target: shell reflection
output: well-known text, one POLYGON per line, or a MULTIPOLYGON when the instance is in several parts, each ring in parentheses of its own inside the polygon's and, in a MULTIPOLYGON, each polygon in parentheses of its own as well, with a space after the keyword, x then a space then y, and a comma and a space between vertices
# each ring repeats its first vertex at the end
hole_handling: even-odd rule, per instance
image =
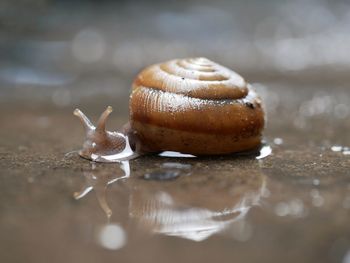
POLYGON ((244 219, 251 207, 258 205, 265 189, 265 178, 260 174, 256 174, 247 185, 239 185, 228 187, 222 187, 223 183, 220 179, 199 185, 190 182, 180 187, 164 186, 159 185, 158 190, 154 190, 155 185, 144 185, 131 193, 129 208, 129 216, 137 220, 142 227, 151 231, 157 233, 189 239, 195 241, 201 241, 206 239, 213 235, 222 231, 230 226, 229 232, 238 240, 247 239, 250 235, 251 230, 250 226, 245 223, 244 219))
MULTIPOLYGON (((213 235, 223 231, 237 240, 242 241, 248 240, 252 235, 252 226, 244 219, 251 208, 259 204, 266 190, 265 178, 257 167, 239 168, 234 167, 230 170, 223 171, 214 167, 210 170, 203 168, 196 169, 192 164, 172 162, 163 162, 154 170, 158 173, 170 171, 179 173, 175 180, 167 181, 163 179, 149 181, 135 173, 135 178, 126 182, 129 204, 127 214, 127 221, 133 221, 144 230, 154 233, 170 236, 175 236, 195 241, 202 241, 213 235)), ((86 184, 82 191, 74 194, 76 199, 80 199, 94 188, 97 198, 101 207, 109 218, 112 214, 106 200, 106 194, 107 186, 123 178, 129 177, 130 173, 129 162, 123 162, 119 171, 119 175, 110 176, 99 173, 93 169, 89 172, 85 172, 86 184)), ((116 211, 116 219, 125 217, 116 211)), ((117 222, 122 227, 129 224, 126 222, 117 222)), ((119 201, 115 198, 114 203, 119 201)))

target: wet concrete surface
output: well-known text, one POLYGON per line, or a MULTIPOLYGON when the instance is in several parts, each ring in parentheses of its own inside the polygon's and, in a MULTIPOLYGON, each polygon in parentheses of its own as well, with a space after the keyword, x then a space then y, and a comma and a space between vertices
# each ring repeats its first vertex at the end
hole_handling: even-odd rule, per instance
MULTIPOLYGON (((36 104, 28 98, 20 103, 10 99, 1 105, 0 156, 1 177, 0 192, 1 262, 94 262, 98 261, 139 262, 233 262, 347 262, 350 254, 350 231, 348 225, 350 210, 349 152, 346 146, 350 145, 348 111, 336 111, 337 105, 346 103, 349 94, 346 88, 334 87, 331 91, 318 85, 279 82, 255 83, 256 89, 264 96, 269 119, 263 136, 272 149, 272 154, 258 161, 255 154, 200 158, 174 158, 151 155, 118 164, 100 164, 81 159, 76 152, 82 142, 83 131, 79 122, 72 114, 73 105, 63 107, 41 103, 36 104)), ((95 120, 106 104, 117 98, 106 97, 97 104, 87 99, 82 105, 95 120)), ((120 127, 128 118, 125 112, 111 114, 109 128, 120 127)))
POLYGON ((2 15, 7 19, 1 26, 0 101, 0 262, 295 262, 350 262, 350 135, 350 106, 348 37, 349 5, 342 1, 315 1, 304 2, 252 1, 256 4, 229 1, 190 1, 152 4, 129 1, 115 4, 93 5, 91 1, 70 6, 67 1, 33 1, 38 5, 19 7, 16 1, 2 1, 2 15), (118 164, 100 164, 81 159, 76 152, 82 144, 84 133, 79 120, 71 114, 77 106, 95 121, 108 104, 115 108, 108 121, 109 130, 119 129, 128 119, 128 96, 133 78, 142 67, 176 57, 204 56, 237 71, 250 82, 263 97, 268 118, 264 136, 265 144, 271 147, 272 154, 257 160, 257 154, 196 158, 174 158, 149 155, 118 164))

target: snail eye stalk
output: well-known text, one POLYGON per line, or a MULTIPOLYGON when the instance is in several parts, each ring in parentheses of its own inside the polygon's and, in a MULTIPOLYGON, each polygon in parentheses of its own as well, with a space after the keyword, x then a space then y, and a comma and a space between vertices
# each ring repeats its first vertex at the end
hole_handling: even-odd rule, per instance
POLYGON ((86 137, 84 141, 82 149, 79 151, 79 155, 83 158, 99 162, 119 162, 123 160, 135 158, 138 156, 131 148, 129 144, 129 138, 123 133, 107 131, 106 128, 106 122, 110 114, 113 110, 111 106, 108 106, 105 111, 101 114, 96 127, 92 124, 88 117, 81 111, 78 109, 74 110, 73 114, 78 117, 81 121, 86 131, 86 137))
POLYGON ((77 109, 75 109, 73 113, 76 116, 80 119, 87 132, 95 129, 94 125, 91 122, 88 118, 81 110, 77 109))

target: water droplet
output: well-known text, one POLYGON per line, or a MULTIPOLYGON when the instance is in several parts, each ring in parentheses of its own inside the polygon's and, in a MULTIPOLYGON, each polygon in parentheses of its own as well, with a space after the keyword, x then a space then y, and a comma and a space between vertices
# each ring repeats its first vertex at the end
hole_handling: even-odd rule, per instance
POLYGON ((114 223, 115 224, 109 224, 102 227, 99 231, 97 236, 98 242, 101 246, 107 249, 113 250, 117 250, 123 247, 126 243, 126 234, 123 228, 119 225, 114 223))
POLYGON ((274 212, 275 210, 275 214, 282 217, 283 216, 285 216, 289 214, 289 205, 287 203, 283 202, 279 202, 275 207, 274 212))
POLYGON ((350 148, 348 147, 341 146, 337 145, 333 146, 332 145, 331 150, 334 152, 340 152, 345 155, 350 155, 350 148))
POLYGON ((275 138, 274 140, 274 144, 279 145, 283 144, 283 139, 281 138, 275 138))
POLYGON ((339 152, 343 150, 341 149, 344 147, 336 145, 334 146, 333 147, 332 145, 331 150, 335 152, 339 152))
POLYGON ((164 151, 157 155, 163 157, 180 158, 196 158, 197 156, 189 154, 184 154, 179 152, 169 151, 164 151))
POLYGON ((271 155, 272 151, 272 149, 270 145, 263 145, 261 148, 258 156, 256 156, 256 159, 260 160, 261 159, 265 158, 271 155))
POLYGON ((289 211, 290 215, 297 217, 302 217, 305 213, 304 205, 302 201, 299 199, 293 199, 289 204, 289 211))
POLYGON ((314 179, 313 181, 313 185, 317 186, 320 185, 320 180, 318 179, 314 179))
POLYGON ((306 212, 305 210, 304 203, 299 199, 294 199, 287 202, 279 202, 275 207, 275 214, 282 217, 287 215, 295 217, 301 217, 305 216, 306 212))

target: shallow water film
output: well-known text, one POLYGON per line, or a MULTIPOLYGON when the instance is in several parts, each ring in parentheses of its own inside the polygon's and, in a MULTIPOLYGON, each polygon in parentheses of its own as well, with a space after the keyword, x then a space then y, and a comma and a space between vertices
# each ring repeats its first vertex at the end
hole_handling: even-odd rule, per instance
POLYGON ((92 262, 331 262, 350 263, 350 93, 349 84, 350 56, 348 51, 350 14, 350 4, 345 1, 248 1, 192 1, 178 2, 147 1, 142 2, 126 1, 27 1, 22 3, 4 0, 0 5, 2 21, 0 33, 0 191, 0 262, 92 262), (79 157, 78 152, 83 144, 84 132, 79 121, 72 113, 75 108, 81 109, 95 123, 106 106, 111 105, 115 109, 108 119, 107 130, 119 130, 128 120, 128 100, 132 81, 139 70, 151 64, 175 58, 203 56, 234 70, 244 77, 262 97, 268 115, 262 148, 255 152, 213 157, 201 157, 173 152, 164 152, 115 163, 95 163, 79 157))

